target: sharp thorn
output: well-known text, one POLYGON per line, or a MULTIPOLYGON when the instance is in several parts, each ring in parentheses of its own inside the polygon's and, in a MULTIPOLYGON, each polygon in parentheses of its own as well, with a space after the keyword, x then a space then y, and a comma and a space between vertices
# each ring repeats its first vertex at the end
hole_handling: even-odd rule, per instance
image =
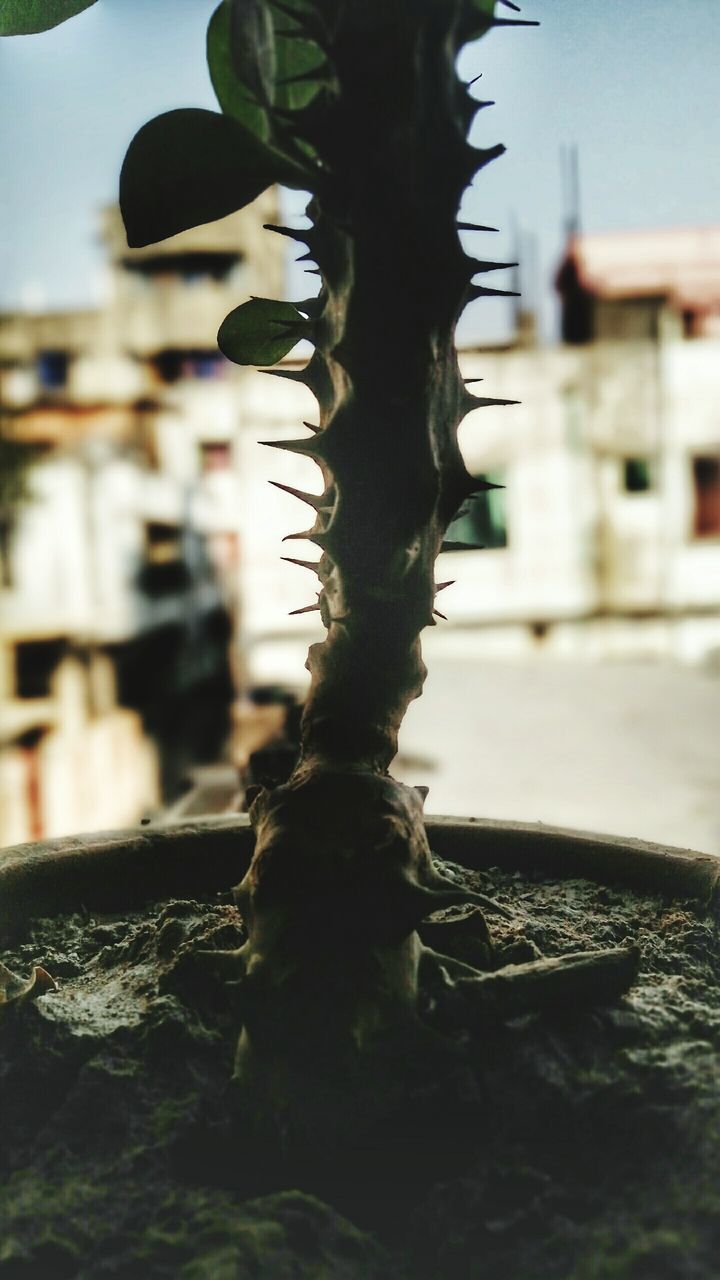
POLYGON ((493 27, 536 27, 540 25, 539 21, 535 20, 530 20, 503 18, 493 18, 489 24, 493 27))
POLYGON ((470 549, 484 549, 484 544, 454 541, 444 541, 440 547, 441 552, 460 551, 464 551, 470 549))
POLYGON ((315 604, 293 610, 289 612, 288 616, 295 616, 316 611, 320 611, 320 604, 315 604))
POLYGON ((470 147, 470 151, 473 157, 473 167, 476 172, 504 154, 506 150, 505 144, 499 143, 489 148, 476 148, 470 147))
POLYGON ((460 221, 456 225, 458 230, 463 231, 499 232, 498 228, 486 225, 469 223, 469 222, 460 221))
POLYGON ((476 377, 463 377, 463 382, 466 386, 473 383, 480 382, 484 381, 484 378, 476 377))
POLYGON ((272 480, 269 483, 275 487, 302 501, 317 511, 321 509, 321 504, 323 500, 323 495, 315 495, 309 492, 303 491, 278 481, 272 480))
POLYGON ((307 318, 310 320, 318 319, 321 313, 324 304, 319 295, 293 302, 293 305, 300 311, 306 314, 307 318))
POLYGON ((277 448, 304 455, 315 457, 317 454, 317 447, 312 441, 302 440, 277 440, 275 441, 260 441, 259 443, 267 447, 277 448))
POLYGON ((435 584, 435 594, 437 594, 443 590, 453 585, 456 580, 448 580, 441 583, 435 584))
POLYGON ((291 557, 283 556, 280 558, 286 562, 308 569, 317 574, 319 562, 313 562, 291 557))
MULTIPOLYGON (((479 274, 516 267, 519 265, 518 262, 497 262, 486 260, 472 260, 472 266, 473 274, 479 274)), ((295 306, 300 306, 300 303, 294 303, 295 306)))
POLYGON ((301 540, 316 541, 318 535, 314 528, 283 536, 282 542, 301 540))
POLYGON ((475 84, 484 76, 482 72, 476 76, 469 81, 465 83, 465 87, 469 89, 475 84))
POLYGON ((521 295, 518 291, 498 289, 479 285, 471 285, 468 291, 467 303, 470 303, 482 297, 520 297, 521 295))
POLYGON ((297 382, 306 383, 305 374, 305 370, 287 370, 271 368, 262 368, 257 370, 258 372, 269 375, 286 379, 297 382))
POLYGON ((469 393, 466 403, 470 405, 471 409, 496 406, 507 406, 520 404, 521 402, 517 400, 488 397, 476 397, 469 393))
POLYGON ((467 493, 468 497, 474 494, 494 490, 501 490, 505 488, 504 485, 489 481, 482 477, 469 477, 467 493))
POLYGON ((312 229, 299 230, 275 224, 263 224, 264 229, 271 231, 289 238, 301 243, 307 244, 307 237, 312 229))
POLYGON ((433 615, 442 619, 443 620, 448 620, 446 615, 434 608, 433 611, 433 615))
POLYGON ((520 6, 514 3, 513 0, 499 0, 499 2, 508 8, 516 12, 521 12, 520 6))
POLYGON ((309 429, 313 434, 318 434, 321 430, 320 426, 306 421, 303 421, 302 425, 309 429))

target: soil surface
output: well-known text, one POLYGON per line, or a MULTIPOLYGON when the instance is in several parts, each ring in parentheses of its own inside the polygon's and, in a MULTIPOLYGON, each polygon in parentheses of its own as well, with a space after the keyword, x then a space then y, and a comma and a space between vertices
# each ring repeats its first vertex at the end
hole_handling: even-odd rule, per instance
MULTIPOLYGON (((244 927, 228 895, 156 905, 132 914, 37 921, 32 935, 0 959, 22 977, 38 962, 57 978, 60 990, 0 1011, 0 1280, 95 1280, 104 1277, 181 1280, 607 1280, 712 1280, 720 1274, 720 991, 720 945, 714 920, 684 905, 578 881, 561 882, 497 872, 473 873, 446 865, 445 870, 507 906, 511 917, 488 916, 496 965, 638 941, 642 954, 640 978, 630 994, 614 1007, 516 1019, 463 1046, 463 1068, 437 1083, 434 1137, 410 1143, 405 1166, 401 1141, 383 1167, 364 1171, 365 1188, 352 1190, 348 1181, 284 1175, 261 1151, 230 1081, 237 1025, 231 992, 193 960, 196 949, 240 946, 244 927)), ((479 964, 485 950, 481 916, 455 910, 456 929, 444 930, 443 950, 479 964)))

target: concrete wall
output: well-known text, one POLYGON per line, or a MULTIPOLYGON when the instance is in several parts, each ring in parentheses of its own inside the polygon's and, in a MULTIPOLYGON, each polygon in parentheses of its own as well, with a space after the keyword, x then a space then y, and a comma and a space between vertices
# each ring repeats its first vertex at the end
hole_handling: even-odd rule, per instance
MULTIPOLYGON (((453 625, 503 628, 518 623, 531 646, 552 626, 563 649, 581 650, 583 631, 574 624, 588 623, 587 643, 594 653, 642 650, 697 659, 715 646, 720 608, 720 540, 692 537, 692 453, 720 451, 720 416, 717 412, 720 344, 710 340, 684 342, 678 339, 662 343, 630 342, 587 348, 520 349, 463 353, 463 375, 485 379, 473 389, 477 394, 522 400, 522 405, 480 408, 465 419, 459 435, 467 464, 475 474, 504 472, 507 539, 505 548, 443 553, 438 564, 438 580, 455 579, 441 606, 453 625), (625 463, 628 458, 649 459, 654 480, 648 492, 629 492, 625 485, 625 463), (633 638, 634 622, 659 614, 658 623, 639 628, 637 645, 633 638), (614 618, 616 623, 588 628, 592 619, 614 618), (683 631, 677 617, 690 611, 683 631)), ((311 511, 265 483, 270 479, 317 491, 319 476, 312 463, 284 452, 258 452, 254 440, 291 438, 316 410, 314 399, 298 385, 250 373, 243 403, 237 456, 242 488, 244 558, 241 579, 248 639, 322 635, 309 616, 288 619, 287 612, 314 599, 311 575, 279 562, 282 553, 315 560, 317 549, 303 542, 282 545, 283 535, 310 523, 311 511)))

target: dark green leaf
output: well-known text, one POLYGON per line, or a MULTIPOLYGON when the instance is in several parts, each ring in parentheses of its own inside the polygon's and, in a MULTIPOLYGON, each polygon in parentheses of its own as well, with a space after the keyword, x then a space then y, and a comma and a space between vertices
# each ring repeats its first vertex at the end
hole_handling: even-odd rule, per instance
MULTIPOLYGON (((272 139, 272 119, 236 74, 231 51, 231 15, 227 0, 223 0, 213 15, 209 25, 207 39, 207 60, 212 84, 223 112, 234 117, 259 138, 265 141, 272 140, 277 149, 283 148, 279 138, 272 139)), ((315 44, 305 39, 276 38, 276 75, 271 97, 276 106, 285 109, 301 108, 309 102, 318 89, 318 81, 287 85, 277 83, 322 66, 325 57, 315 44)))
POLYGON ((218 334, 218 343, 222 352, 235 363, 246 365, 251 364, 271 365, 282 359, 300 339, 309 335, 311 326, 300 317, 294 303, 259 299, 252 299, 233 310, 223 321, 218 334))
POLYGON ((223 0, 211 18, 207 35, 207 57, 209 71, 213 87, 223 112, 235 118, 260 139, 267 140, 270 135, 267 112, 250 97, 246 88, 237 77, 232 59, 230 30, 231 14, 228 4, 223 0))
POLYGON ((0 36, 8 36, 43 32, 56 26, 91 6, 97 0, 0 0, 0 36))
POLYGON ((200 224, 218 219, 248 204, 270 185, 281 177, 282 159, 231 118, 202 109, 189 108, 172 111, 157 117, 141 128, 132 141, 125 158, 120 176, 120 202, 130 247, 137 247, 149 244, 200 224))
POLYGON ((260 102, 269 103, 272 99, 275 76, 275 46, 273 25, 270 11, 263 0, 228 0, 230 12, 230 48, 233 66, 238 79, 253 93, 260 102))
POLYGON ((269 0, 275 12, 275 28, 276 36, 281 33, 288 35, 293 39, 300 37, 311 40, 318 46, 326 50, 332 42, 326 20, 329 15, 323 14, 314 0, 293 0, 289 3, 285 0, 269 0))
POLYGON ((277 52, 277 79, 275 95, 275 104, 284 109, 296 109, 304 107, 314 97, 324 77, 325 58, 318 46, 308 40, 278 37, 276 46, 277 52), (298 77, 305 77, 314 71, 318 73, 315 79, 310 78, 299 80, 294 83, 286 83, 298 77))

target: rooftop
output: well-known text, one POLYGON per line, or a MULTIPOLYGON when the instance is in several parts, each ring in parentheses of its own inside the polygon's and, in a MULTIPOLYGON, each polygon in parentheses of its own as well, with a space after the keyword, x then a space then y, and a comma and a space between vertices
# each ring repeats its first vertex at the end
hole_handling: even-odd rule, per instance
POLYGON ((578 235, 570 242, 565 261, 574 263, 580 284, 595 296, 611 299, 663 296, 681 310, 720 308, 720 225, 713 226, 639 230, 578 235))

